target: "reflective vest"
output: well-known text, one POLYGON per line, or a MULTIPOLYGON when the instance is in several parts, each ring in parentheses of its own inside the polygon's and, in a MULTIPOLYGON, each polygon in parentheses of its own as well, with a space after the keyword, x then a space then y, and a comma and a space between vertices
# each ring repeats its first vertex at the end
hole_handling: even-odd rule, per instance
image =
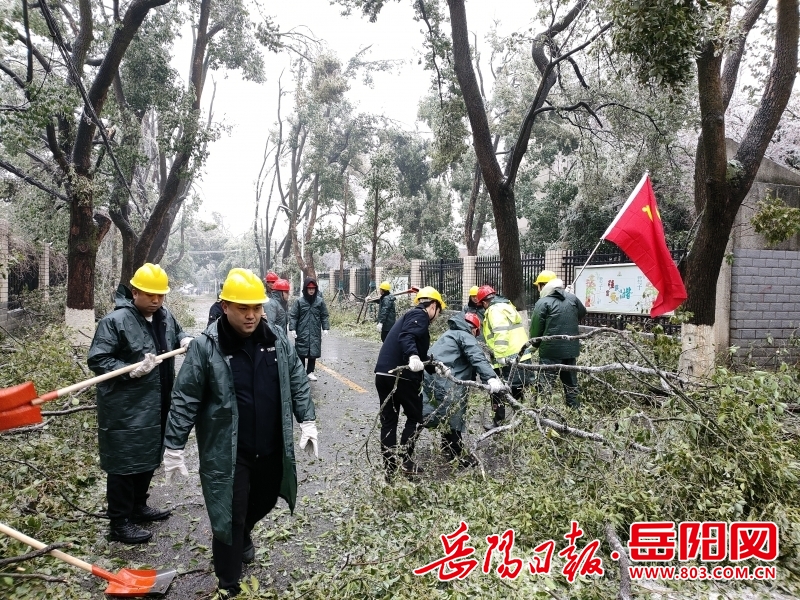
MULTIPOLYGON (((528 340, 528 336, 523 325, 521 316, 512 304, 504 302, 500 302, 490 305, 486 311, 482 327, 484 337, 488 346, 493 353, 496 359, 512 357, 518 354, 521 348, 528 340)), ((530 360, 532 356, 531 350, 526 350, 525 354, 519 360, 530 360)), ((502 366, 497 362, 493 365, 494 369, 502 366)))

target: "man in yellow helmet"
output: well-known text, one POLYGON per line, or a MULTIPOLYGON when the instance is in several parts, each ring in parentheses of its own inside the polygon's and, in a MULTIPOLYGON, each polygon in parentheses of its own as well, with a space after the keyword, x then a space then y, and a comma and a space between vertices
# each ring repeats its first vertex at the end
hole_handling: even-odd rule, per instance
POLYGON ((242 563, 251 563, 256 555, 251 533, 256 524, 270 512, 282 496, 294 510, 297 492, 297 479, 293 446, 293 415, 301 427, 300 447, 310 455, 318 456, 315 411, 305 370, 284 330, 263 319, 263 304, 267 299, 264 284, 256 274, 246 269, 234 269, 229 272, 220 294, 224 315, 207 328, 190 347, 175 384, 165 439, 164 467, 169 481, 175 473, 185 473, 184 450, 191 428, 196 427, 202 488, 213 534, 212 547, 213 562, 220 589, 234 596, 239 592, 242 563))
MULTIPOLYGON (((381 442, 386 478, 391 479, 399 468, 407 476, 414 476, 422 471, 412 459, 416 439, 423 427, 423 406, 421 390, 424 366, 423 361, 427 359, 430 342, 429 325, 447 306, 436 288, 428 286, 420 289, 415 298, 416 305, 398 319, 388 334, 380 351, 375 368, 375 383, 380 402, 381 442), (397 449, 397 430, 401 406, 407 418, 400 440, 401 448, 397 449), (398 367, 407 367, 400 372, 398 380, 390 371, 398 367)), ((434 373, 433 367, 428 366, 427 371, 434 373)))
MULTIPOLYGON (((501 296, 489 284, 479 287, 476 300, 482 304, 486 312, 483 321, 483 334, 487 345, 494 356, 493 368, 510 386, 514 397, 519 400, 523 397, 523 387, 527 381, 526 373, 521 369, 511 369, 514 362, 518 357, 520 362, 530 362, 532 355, 530 351, 526 349, 521 356, 520 351, 528 339, 521 316, 513 304, 507 299, 501 296)), ((492 424, 496 427, 505 419, 505 406, 501 395, 493 396, 494 419, 492 424)))
POLYGON ((145 362, 128 374, 97 384, 98 437, 101 467, 107 474, 107 496, 110 525, 109 539, 130 544, 147 542, 153 534, 138 523, 167 519, 171 512, 150 507, 146 503, 153 472, 161 462, 162 441, 168 412, 174 377, 174 358, 163 361, 157 355, 188 345, 192 338, 185 333, 170 312, 162 306, 165 294, 170 291, 167 273, 158 265, 147 263, 136 271, 130 282, 131 289, 121 284, 117 291, 115 310, 103 318, 98 324, 88 355, 88 367, 99 375, 139 362, 145 362))
MULTIPOLYGON (((552 271, 546 270, 541 272, 534 283, 539 287, 540 298, 535 304, 530 327, 530 338, 545 337, 559 335, 577 335, 579 331, 579 322, 587 313, 586 308, 578 297, 566 290, 563 281, 552 271)), ((539 348, 539 364, 575 365, 580 352, 580 342, 576 340, 557 340, 534 342, 534 346, 539 348)), ((566 404, 571 408, 580 409, 578 380, 576 371, 558 371, 564 389, 566 404)), ((552 371, 542 371, 539 376, 539 392, 551 391, 557 374, 552 371)))
POLYGON ((391 286, 388 281, 384 281, 379 285, 380 297, 378 300, 379 306, 378 314, 376 320, 376 328, 380 333, 382 342, 385 340, 389 332, 396 321, 395 297, 391 293, 391 286))

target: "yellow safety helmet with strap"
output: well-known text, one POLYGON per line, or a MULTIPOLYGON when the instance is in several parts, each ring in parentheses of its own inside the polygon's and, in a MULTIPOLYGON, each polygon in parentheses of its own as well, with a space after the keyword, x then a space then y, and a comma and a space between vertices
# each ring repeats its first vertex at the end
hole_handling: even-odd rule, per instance
POLYGON ((468 296, 473 297, 477 296, 479 289, 479 287, 475 285, 470 288, 468 296))
POLYGON ((221 292, 219 298, 226 301, 240 304, 249 305, 263 304, 267 302, 266 291, 261 278, 251 271, 246 269, 238 268, 234 268, 228 273, 221 292))
POLYGON ((379 288, 380 290, 389 291, 391 290, 391 284, 387 281, 385 281, 380 284, 379 288))
POLYGON ((418 304, 421 300, 428 299, 436 301, 442 310, 446 310, 447 306, 438 290, 437 290, 431 286, 426 286, 419 290, 415 297, 414 303, 418 304))
POLYGON ((557 278, 556 273, 550 270, 542 270, 534 282, 537 285, 541 283, 547 283, 557 278))
POLYGON ((136 271, 133 277, 130 281, 131 286, 143 292, 153 294, 167 294, 170 290, 168 277, 165 271, 158 264, 146 263, 136 271))

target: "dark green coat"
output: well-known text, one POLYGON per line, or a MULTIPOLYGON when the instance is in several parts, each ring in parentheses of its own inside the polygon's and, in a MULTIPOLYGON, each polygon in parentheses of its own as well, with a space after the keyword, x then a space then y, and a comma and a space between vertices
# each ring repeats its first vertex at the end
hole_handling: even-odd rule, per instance
POLYGON ((285 333, 287 325, 287 314, 284 307, 282 291, 274 291, 270 293, 268 301, 264 306, 264 313, 270 325, 274 325, 285 333))
MULTIPOLYGON (((202 489, 214 536, 224 543, 231 544, 233 483, 236 460, 238 425, 238 407, 229 358, 221 353, 216 321, 191 343, 173 390, 171 408, 165 436, 165 446, 174 449, 184 448, 192 426, 196 427, 202 489)), ((315 411, 305 370, 283 332, 270 327, 277 339, 275 343, 282 405, 283 445, 283 476, 279 492, 293 512, 297 491, 297 478, 295 464, 292 414, 298 422, 315 421, 315 411)))
MULTIPOLYGON (((141 378, 131 378, 127 373, 97 385, 97 405, 98 437, 101 468, 109 474, 136 474, 156 469, 161 464, 161 411, 162 401, 160 369, 157 367, 141 378)), ((157 353, 156 345, 149 331, 147 322, 133 304, 131 292, 122 284, 117 291, 115 309, 99 321, 87 358, 89 368, 98 375, 112 371, 143 360, 145 353, 157 353)), ((166 325, 165 335, 167 346, 170 350, 179 348, 181 339, 187 336, 169 311, 162 307, 162 317, 166 325)), ((174 359, 167 359, 165 366, 168 373, 170 388, 174 379, 174 359)))
MULTIPOLYGON (((497 376, 470 330, 471 326, 464 318, 463 313, 457 313, 448 319, 449 330, 442 334, 429 351, 429 356, 444 363, 449 367, 454 378, 465 381, 473 381, 477 373, 484 383, 497 376)), ((423 384, 423 423, 428 427, 435 427, 447 419, 451 429, 463 432, 466 428, 465 416, 468 391, 467 386, 461 386, 441 377, 425 372, 423 384)))
POLYGON ((288 327, 290 331, 296 331, 295 349, 299 357, 308 357, 317 358, 321 356, 321 331, 330 329, 328 308, 318 291, 310 303, 304 295, 300 296, 293 304, 290 310, 288 327))
MULTIPOLYGON (((558 335, 577 335, 579 331, 579 322, 587 313, 586 309, 578 297, 566 291, 562 288, 556 288, 548 295, 539 299, 535 304, 530 329, 530 338, 558 335)), ((559 359, 564 358, 577 358, 580 353, 580 340, 553 340, 533 344, 539 348, 539 358, 559 359)))
POLYGON ((390 294, 386 294, 379 299, 379 309, 376 321, 377 322, 382 324, 382 331, 389 332, 396 321, 396 309, 395 304, 396 300, 394 296, 390 294))

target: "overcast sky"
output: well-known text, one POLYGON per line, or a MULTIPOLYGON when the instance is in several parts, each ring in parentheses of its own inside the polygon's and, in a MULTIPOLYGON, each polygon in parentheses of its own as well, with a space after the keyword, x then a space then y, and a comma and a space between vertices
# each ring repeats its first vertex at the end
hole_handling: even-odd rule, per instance
MULTIPOLYGON (((329 0, 296 0, 292 2, 262 2, 267 14, 272 15, 282 31, 305 25, 344 61, 366 46, 371 46, 369 60, 396 59, 404 62, 393 74, 376 73, 372 90, 356 82, 347 96, 363 111, 386 115, 410 129, 426 130, 425 125, 416 123, 417 102, 428 90, 430 75, 417 63, 424 38, 420 29, 425 25, 414 21, 411 0, 387 3, 375 24, 357 14, 343 18, 340 6, 331 5, 329 0)), ((217 86, 213 116, 231 129, 209 147, 210 153, 203 176, 195 187, 203 199, 202 218, 209 218, 212 212, 223 213, 226 227, 236 234, 252 228, 255 202, 254 184, 262 161, 264 145, 269 131, 276 121, 278 76, 285 69, 284 88, 288 82, 289 53, 276 54, 265 53, 267 81, 261 85, 243 81, 237 72, 212 74, 217 86)), ((467 2, 469 30, 477 33, 480 45, 495 19, 501 20, 500 33, 507 33, 527 26, 536 6, 529 0, 472 0, 467 2)), ((190 54, 191 34, 186 34, 180 41, 174 64, 185 78, 190 54)), ((212 84, 207 81, 203 98, 206 111, 211 98, 212 84)), ((281 114, 286 115, 286 97, 281 114)))

